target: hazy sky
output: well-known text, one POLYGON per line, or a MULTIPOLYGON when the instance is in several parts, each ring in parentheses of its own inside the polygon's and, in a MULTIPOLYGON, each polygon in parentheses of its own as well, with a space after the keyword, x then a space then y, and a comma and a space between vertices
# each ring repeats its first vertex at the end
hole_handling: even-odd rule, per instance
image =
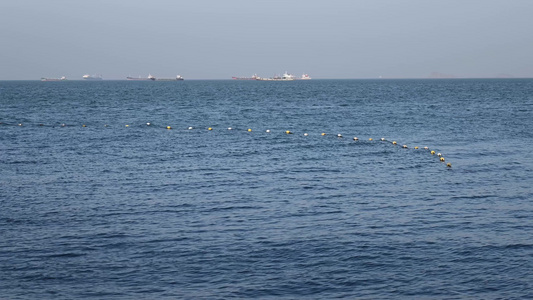
POLYGON ((179 73, 187 79, 228 79, 234 76, 250 76, 255 73, 266 78, 287 71, 296 75, 306 73, 315 78, 425 78, 434 72, 462 77, 494 77, 506 74, 516 77, 533 77, 533 0, 282 0, 257 1, 249 0, 79 0, 0 0, 0 80, 66 76, 70 79, 80 79, 85 74, 102 74, 105 79, 124 79, 127 75, 138 76, 174 77, 179 73))

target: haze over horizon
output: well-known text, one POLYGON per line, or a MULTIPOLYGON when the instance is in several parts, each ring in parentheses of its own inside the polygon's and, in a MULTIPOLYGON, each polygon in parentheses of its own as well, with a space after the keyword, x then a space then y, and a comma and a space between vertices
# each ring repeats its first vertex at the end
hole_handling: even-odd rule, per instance
POLYGON ((210 0, 188 1, 157 0, 153 1, 129 0, 106 1, 30 0, 5 0, 0 3, 0 80, 23 80, 65 76, 69 79, 80 79, 85 74, 101 74, 106 79, 123 79, 127 76, 147 76, 151 74, 159 78, 172 78, 179 74, 188 79, 229 79, 233 76, 250 76, 255 73, 266 78, 287 71, 297 76, 306 73, 315 78, 444 78, 533 77, 533 41, 531 37, 533 1, 523 0, 504 1, 500 0, 443 1, 423 0, 396 1, 392 0, 340 0, 332 1, 302 0, 280 1, 210 0))

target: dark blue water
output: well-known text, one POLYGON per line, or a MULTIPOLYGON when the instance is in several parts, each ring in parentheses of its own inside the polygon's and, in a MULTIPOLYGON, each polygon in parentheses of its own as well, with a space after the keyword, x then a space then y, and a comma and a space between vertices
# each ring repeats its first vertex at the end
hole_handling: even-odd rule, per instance
POLYGON ((533 153, 533 79, 498 80, 321 80, 282 82, 226 81, 145 82, 0 82, 0 299, 226 299, 230 298, 299 299, 455 299, 460 298, 505 299, 533 298, 533 153), (436 153, 442 153, 442 163, 436 153))

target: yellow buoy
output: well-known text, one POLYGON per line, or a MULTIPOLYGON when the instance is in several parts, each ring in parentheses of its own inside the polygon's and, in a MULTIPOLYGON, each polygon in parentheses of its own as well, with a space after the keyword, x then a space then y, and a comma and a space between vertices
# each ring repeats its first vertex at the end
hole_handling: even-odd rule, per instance
POLYGON ((393 141, 392 144, 395 145, 398 143, 395 141, 393 141))
POLYGON ((87 127, 84 123, 82 126, 83 127, 87 127))
POLYGON ((129 125, 125 125, 125 127, 129 127, 129 125))
POLYGON ((415 146, 414 149, 419 149, 419 147, 417 146, 415 146))
POLYGON ((444 157, 440 157, 440 161, 443 162, 445 161, 444 157))
POLYGON ((447 167, 450 167, 450 169, 452 165, 451 164, 451 163, 447 163, 447 167))
POLYGON ((210 127, 207 129, 210 131, 213 129, 210 127))
POLYGON ((370 138, 369 137, 369 141, 372 141, 374 139, 370 138))
POLYGON ((166 129, 172 129, 172 127, 171 126, 167 126, 166 129))
POLYGON ((432 155, 436 154, 434 153, 436 152, 432 150, 430 153, 432 155))
POLYGON ((252 130, 253 129, 248 129, 248 132, 251 132, 252 130))
POLYGON ((324 136, 327 134, 325 133, 320 134, 323 136, 324 136))
POLYGON ((287 129, 286 134, 292 134, 292 132, 288 130, 287 129))

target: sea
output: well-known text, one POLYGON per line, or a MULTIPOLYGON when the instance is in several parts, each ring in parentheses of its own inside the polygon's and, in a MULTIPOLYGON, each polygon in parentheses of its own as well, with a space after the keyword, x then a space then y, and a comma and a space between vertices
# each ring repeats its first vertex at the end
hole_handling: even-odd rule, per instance
POLYGON ((174 81, 0 81, 0 299, 533 299, 533 79, 438 79, 314 80, 284 81, 196 80, 174 81))

